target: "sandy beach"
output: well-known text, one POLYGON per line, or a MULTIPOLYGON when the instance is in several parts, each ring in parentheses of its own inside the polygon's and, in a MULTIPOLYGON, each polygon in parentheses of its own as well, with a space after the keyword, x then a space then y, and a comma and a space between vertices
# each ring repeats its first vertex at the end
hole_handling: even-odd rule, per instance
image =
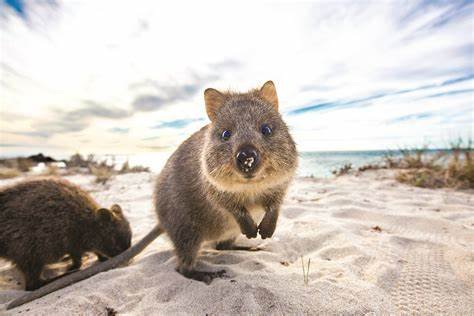
MULTIPOLYGON (((393 178, 393 171, 380 170, 328 179, 299 178, 294 181, 282 209, 275 235, 269 240, 239 238, 239 244, 260 246, 262 250, 257 252, 202 250, 198 267, 207 270, 227 270, 227 276, 208 285, 184 278, 174 270, 176 262, 171 245, 166 236, 158 238, 128 266, 100 274, 35 301, 7 312, 4 307, 11 300, 24 294, 21 274, 7 261, 0 261, 0 314, 63 315, 67 314, 102 315, 115 311, 120 314, 148 315, 153 314, 367 314, 407 313, 434 314, 440 313, 465 315, 474 313, 474 196, 472 191, 458 191, 447 189, 421 189, 398 183, 393 178), (301 258, 306 262, 311 259, 307 285, 304 281, 301 258)), ((117 176, 105 185, 93 183, 93 177, 82 175, 68 176, 67 179, 86 188, 104 207, 119 202, 131 224, 135 242, 144 236, 156 223, 156 217, 152 207, 153 173, 138 173, 117 176)), ((62 272, 66 265, 65 261, 50 268, 45 275, 52 276, 62 272)), ((85 264, 91 265, 96 258, 91 255, 85 264)), ((0 185, 19 180, 1 180, 0 185)))

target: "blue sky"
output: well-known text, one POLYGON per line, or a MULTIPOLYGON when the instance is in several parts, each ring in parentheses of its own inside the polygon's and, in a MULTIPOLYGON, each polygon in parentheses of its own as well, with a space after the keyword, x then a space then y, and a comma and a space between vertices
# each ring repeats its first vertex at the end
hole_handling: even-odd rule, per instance
POLYGON ((208 123, 203 104, 203 90, 208 88, 244 90, 259 86, 269 79, 276 83, 283 115, 290 127, 300 150, 358 150, 387 149, 428 144, 433 147, 442 147, 457 137, 474 137, 474 1, 396 1, 238 2, 206 2, 104 1, 2 0, 0 10, 0 155, 28 154, 40 151, 53 154, 88 153, 132 153, 148 151, 171 151, 193 132, 208 123))

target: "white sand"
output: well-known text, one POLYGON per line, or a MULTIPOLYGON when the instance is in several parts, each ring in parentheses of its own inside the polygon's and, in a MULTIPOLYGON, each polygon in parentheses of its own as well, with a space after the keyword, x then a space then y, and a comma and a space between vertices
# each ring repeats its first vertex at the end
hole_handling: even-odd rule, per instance
MULTIPOLYGON (((183 277, 174 271, 176 261, 169 240, 163 236, 154 242, 129 266, 103 273, 8 312, 34 315, 77 314, 89 315, 106 314, 106 306, 120 313, 141 315, 178 313, 193 314, 309 314, 324 313, 337 314, 440 313, 465 315, 474 313, 474 193, 470 192, 422 189, 411 187, 397 183, 386 170, 325 180, 297 179, 293 185, 282 210, 275 236, 270 240, 240 238, 240 244, 260 245, 265 251, 254 252, 203 250, 198 265, 201 269, 215 270, 226 269, 229 277, 215 280, 210 286, 183 277), (311 258, 309 285, 304 284, 300 256, 306 260, 311 258)), ((85 187, 104 206, 120 203, 131 223, 135 242, 152 228, 156 221, 151 202, 153 176, 144 173, 118 176, 105 186, 91 184, 91 177, 73 176, 67 178, 85 187)), ((8 263, 0 261, 0 314, 5 314, 5 306, 8 301, 22 295, 22 278, 18 271, 8 263)), ((48 273, 56 274, 63 264, 48 273)))

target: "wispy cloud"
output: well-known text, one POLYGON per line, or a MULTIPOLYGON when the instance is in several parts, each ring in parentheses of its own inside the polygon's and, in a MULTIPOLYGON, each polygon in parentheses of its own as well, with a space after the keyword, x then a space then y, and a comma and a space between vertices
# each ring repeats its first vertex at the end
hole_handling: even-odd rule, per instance
POLYGON ((392 119, 387 122, 389 124, 399 123, 401 122, 418 120, 425 119, 435 116, 433 115, 435 114, 426 112, 424 113, 420 113, 416 114, 408 115, 403 116, 392 119))
POLYGON ((4 133, 17 135, 33 137, 47 138, 51 135, 49 133, 40 131, 37 132, 33 131, 30 132, 26 131, 1 131, 1 133, 4 133))
POLYGON ((113 133, 124 134, 128 133, 130 129, 129 128, 125 128, 115 127, 108 130, 108 131, 113 133))
MULTIPOLYGON (((472 16, 473 2, 469 0, 464 0, 460 1, 453 1, 452 3, 448 3, 449 6, 438 16, 434 19, 426 24, 424 28, 431 30, 442 27, 449 23, 454 23, 455 20, 465 17, 470 18, 468 17, 472 16)), ((425 3, 429 3, 428 1, 424 1, 425 3)))
POLYGON ((154 95, 140 95, 135 98, 135 99, 132 104, 134 109, 138 110, 139 111, 147 112, 157 110, 159 109, 171 101, 170 99, 154 95))
MULTIPOLYGON (((132 103, 132 106, 135 111, 149 112, 158 110, 166 106, 170 106, 179 101, 185 101, 190 99, 196 95, 207 83, 218 79, 218 76, 213 74, 205 76, 199 76, 192 72, 192 82, 185 84, 177 84, 173 85, 161 83, 155 80, 148 79, 141 82, 133 83, 128 87, 133 91, 145 90, 152 91, 151 93, 137 95, 132 103)), ((219 67, 224 67, 228 61, 224 61, 219 67)))
POLYGON ((107 107, 97 102, 89 100, 82 101, 85 106, 79 109, 73 111, 65 112, 64 117, 71 120, 80 120, 86 118, 96 117, 117 119, 115 118, 124 118, 130 116, 129 112, 125 110, 117 108, 107 107))
POLYGON ((160 109, 166 106, 170 106, 174 103, 178 101, 183 101, 188 99, 195 95, 199 90, 199 85, 184 85, 182 86, 166 87, 162 87, 158 88, 162 91, 162 94, 152 94, 138 95, 134 100, 132 104, 134 110, 139 111, 146 112, 155 111, 160 109))
POLYGON ((199 122, 205 120, 201 118, 198 119, 180 119, 171 121, 163 122, 159 124, 152 127, 152 128, 156 129, 167 128, 171 128, 178 129, 183 128, 195 122, 199 122))
POLYGON ((226 59, 221 61, 213 63, 210 63, 209 66, 213 71, 218 71, 216 72, 223 71, 230 71, 235 70, 242 67, 242 62, 241 62, 235 59, 226 59))
POLYGON ((82 102, 83 106, 77 109, 70 111, 66 111, 58 110, 56 115, 46 120, 38 120, 31 125, 36 130, 32 132, 24 132, 23 135, 29 134, 34 135, 40 135, 43 137, 49 137, 58 133, 66 133, 82 131, 88 127, 96 119, 121 119, 130 117, 131 112, 123 109, 108 107, 91 100, 85 100, 82 102))
POLYGON ((458 90, 455 90, 439 93, 429 95, 424 98, 434 98, 448 96, 456 95, 461 94, 471 94, 471 96, 474 96, 474 89, 462 89, 458 90))
MULTIPOLYGON (((330 102, 324 102, 298 108, 291 110, 286 113, 289 115, 295 115, 302 114, 313 111, 319 111, 333 109, 341 109, 352 106, 365 106, 367 101, 372 101, 386 97, 395 96, 436 88, 443 87, 474 79, 474 75, 470 74, 470 75, 465 76, 444 81, 438 84, 432 84, 421 86, 414 88, 406 89, 384 93, 380 93, 356 99, 348 100, 342 100, 330 102)), ((461 90, 456 90, 428 95, 421 98, 432 98, 460 94, 473 93, 474 89, 459 89, 461 90)))
POLYGON ((47 148, 68 148, 65 146, 45 144, 44 144, 40 146, 34 143, 0 143, 0 147, 9 148, 36 148, 40 147, 47 148))
POLYGON ((472 17, 473 2, 469 0, 439 1, 422 0, 416 2, 412 8, 403 16, 399 19, 399 26, 402 28, 410 24, 418 26, 411 32, 411 37, 421 36, 427 32, 433 31, 445 27, 450 23, 454 23, 459 20, 472 17))

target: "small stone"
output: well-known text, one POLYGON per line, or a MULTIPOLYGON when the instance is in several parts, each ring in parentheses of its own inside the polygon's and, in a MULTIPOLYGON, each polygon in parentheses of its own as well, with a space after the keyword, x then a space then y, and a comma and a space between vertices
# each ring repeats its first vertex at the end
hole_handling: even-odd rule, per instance
POLYGON ((382 229, 377 225, 378 226, 373 226, 372 229, 372 231, 376 232, 380 232, 378 233, 382 232, 382 229))

